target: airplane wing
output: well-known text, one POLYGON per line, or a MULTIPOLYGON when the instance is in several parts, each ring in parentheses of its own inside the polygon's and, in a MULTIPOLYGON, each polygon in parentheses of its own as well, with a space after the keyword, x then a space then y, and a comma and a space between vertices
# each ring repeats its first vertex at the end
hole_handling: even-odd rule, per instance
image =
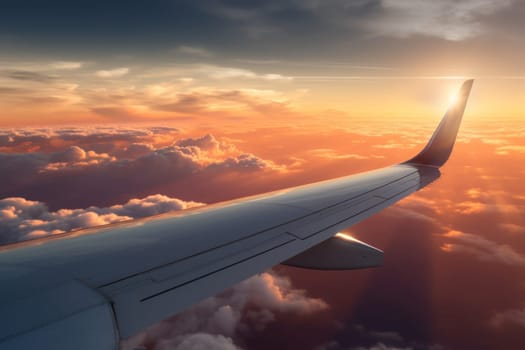
POLYGON ((324 269, 347 269, 378 265, 381 261, 381 252, 370 246, 336 235, 339 231, 365 219, 436 180, 440 175, 439 167, 445 163, 451 153, 473 81, 468 79, 461 87, 458 100, 447 112, 427 145, 418 155, 406 162, 377 170, 200 208, 69 233, 53 237, 0 247, 0 349, 23 349, 42 348, 65 349, 117 349, 119 338, 124 338, 238 282, 282 262, 297 266, 324 269))

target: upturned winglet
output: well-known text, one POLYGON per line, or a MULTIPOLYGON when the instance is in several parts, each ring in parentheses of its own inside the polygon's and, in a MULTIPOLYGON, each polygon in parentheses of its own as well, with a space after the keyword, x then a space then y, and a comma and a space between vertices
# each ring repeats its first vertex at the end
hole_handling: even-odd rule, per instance
POLYGON ((440 167, 447 161, 452 151, 466 105, 474 80, 470 79, 465 81, 459 91, 457 98, 447 111, 428 143, 421 152, 414 157, 403 163, 429 166, 440 167))

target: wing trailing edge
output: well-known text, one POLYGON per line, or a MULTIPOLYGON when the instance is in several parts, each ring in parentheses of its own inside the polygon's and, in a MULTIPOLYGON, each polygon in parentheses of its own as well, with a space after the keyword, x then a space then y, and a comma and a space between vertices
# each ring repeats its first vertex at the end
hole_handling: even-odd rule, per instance
POLYGON ((428 143, 421 152, 414 157, 404 163, 405 164, 430 166, 437 167, 441 167, 448 159, 452 151, 466 105, 474 80, 470 79, 465 81, 461 87, 455 100, 449 108, 428 143))

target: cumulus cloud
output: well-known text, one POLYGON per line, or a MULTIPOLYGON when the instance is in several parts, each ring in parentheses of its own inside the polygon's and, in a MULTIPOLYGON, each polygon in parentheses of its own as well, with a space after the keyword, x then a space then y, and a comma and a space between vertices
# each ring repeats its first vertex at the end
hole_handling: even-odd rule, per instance
POLYGON ((419 341, 407 339, 398 332, 394 331, 382 331, 370 330, 360 324, 353 324, 343 327, 348 339, 332 340, 315 347, 314 350, 417 350, 444 350, 445 348, 438 344, 426 344, 419 341))
POLYGON ((219 142, 214 136, 210 134, 203 135, 205 136, 194 138, 189 138, 183 139, 176 141, 175 145, 182 147, 191 148, 193 147, 200 150, 210 152, 216 155, 220 154, 224 154, 231 153, 236 151, 236 147, 232 144, 225 143, 223 142, 219 142))
POLYGON ((229 290, 216 296, 207 299, 188 310, 151 327, 145 331, 124 341, 121 345, 122 350, 134 349, 139 346, 144 346, 153 350, 176 349, 242 349, 243 338, 261 331, 283 314, 293 315, 303 317, 314 315, 327 310, 328 306, 323 300, 307 296, 305 291, 293 288, 290 280, 273 272, 269 272, 254 276, 238 284, 229 290))
POLYGON ((109 70, 100 70, 95 73, 96 76, 102 78, 116 78, 121 77, 129 73, 129 68, 125 67, 119 67, 121 68, 117 68, 109 70))
POLYGON ((446 252, 453 253, 466 253, 474 256, 483 261, 491 261, 513 266, 525 266, 525 256, 522 254, 514 250, 510 245, 498 243, 477 235, 463 232, 455 230, 451 230, 443 236, 447 238, 455 241, 459 243, 446 243, 441 246, 441 249, 446 252))
POLYGON ((139 199, 131 199, 125 204, 102 208, 93 206, 85 209, 62 209, 55 211, 50 211, 44 203, 17 197, 0 199, 0 244, 5 244, 40 237, 63 233, 84 228, 102 225, 174 211, 202 205, 202 203, 184 201, 158 194, 139 199))
MULTIPOLYGON (((133 129, 117 131, 113 128, 84 131, 73 129, 56 131, 42 130, 27 132, 21 130, 0 135, 0 143, 7 152, 0 153, 0 196, 33 198, 45 202, 53 208, 72 207, 102 206, 136 197, 141 197, 161 191, 171 195, 195 195, 188 189, 213 181, 256 173, 275 174, 285 172, 287 168, 238 149, 232 143, 219 140, 210 134, 192 138, 181 138, 175 129, 133 129), (55 194, 57 188, 61 188, 60 195, 55 194), (165 192, 166 187, 171 191, 165 192)), ((203 197, 204 202, 211 200, 203 197)))
POLYGON ((105 162, 111 162, 116 160, 116 158, 105 153, 100 154, 94 151, 87 151, 77 146, 72 146, 61 152, 56 152, 49 157, 49 163, 40 170, 43 171, 55 171, 62 168, 95 165, 105 162))

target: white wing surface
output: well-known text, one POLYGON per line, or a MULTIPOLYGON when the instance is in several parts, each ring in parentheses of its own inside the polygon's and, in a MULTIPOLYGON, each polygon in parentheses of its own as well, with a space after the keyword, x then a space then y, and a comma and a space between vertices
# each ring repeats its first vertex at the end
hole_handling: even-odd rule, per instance
POLYGON ((0 247, 0 349, 23 349, 42 348, 65 349, 117 349, 119 338, 124 338, 250 276, 283 262, 302 267, 344 269, 372 266, 381 263, 381 252, 360 242, 346 243, 334 241, 336 233, 372 215, 425 186, 440 176, 439 168, 450 155, 473 81, 469 80, 461 86, 459 101, 449 109, 426 147, 415 157, 404 163, 373 171, 190 210, 75 232, 46 239, 31 241, 0 247))

